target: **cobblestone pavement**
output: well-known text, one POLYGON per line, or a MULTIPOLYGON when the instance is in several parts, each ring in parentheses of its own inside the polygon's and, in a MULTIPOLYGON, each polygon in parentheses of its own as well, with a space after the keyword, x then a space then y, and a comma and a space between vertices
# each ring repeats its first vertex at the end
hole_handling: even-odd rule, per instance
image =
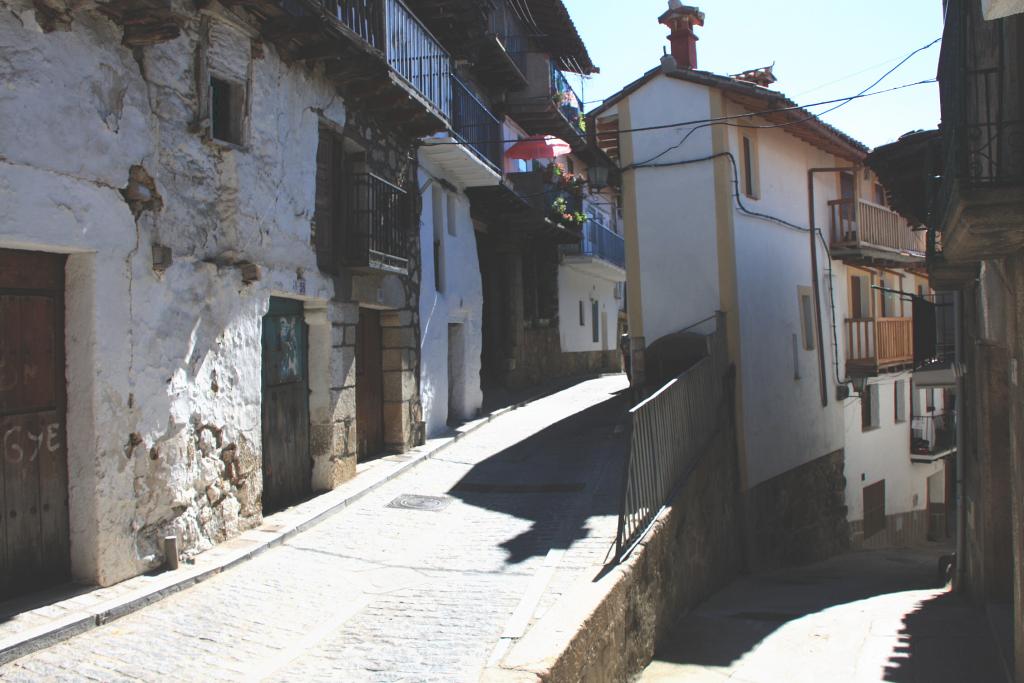
POLYGON ((743 578, 685 616, 656 654, 655 660, 637 680, 641 683, 771 683, 868 682, 917 683, 1003 683, 1008 679, 985 613, 945 588, 938 587, 938 556, 948 550, 937 547, 929 549, 901 549, 852 553, 810 566, 743 578))
POLYGON ((614 539, 618 483, 626 445, 623 434, 625 377, 607 377, 587 381, 498 418, 437 456, 285 543, 229 571, 138 612, 18 660, 0 669, 0 680, 78 680, 471 681, 571 585, 595 577, 614 539), (423 511, 388 505, 404 494, 441 497, 440 509, 423 511))

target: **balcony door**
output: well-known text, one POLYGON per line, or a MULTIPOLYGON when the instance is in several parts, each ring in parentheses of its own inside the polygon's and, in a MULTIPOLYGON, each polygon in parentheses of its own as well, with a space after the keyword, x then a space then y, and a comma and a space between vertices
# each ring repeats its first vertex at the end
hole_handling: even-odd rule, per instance
POLYGON ((841 216, 844 222, 855 220, 856 181, 854 174, 847 172, 840 173, 840 195, 842 200, 841 209, 841 216))

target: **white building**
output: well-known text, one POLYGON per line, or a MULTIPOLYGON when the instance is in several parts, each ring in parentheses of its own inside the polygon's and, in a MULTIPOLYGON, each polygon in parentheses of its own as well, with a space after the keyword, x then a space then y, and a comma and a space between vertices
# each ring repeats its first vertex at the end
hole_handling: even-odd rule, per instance
MULTIPOLYGON (((659 19, 672 29, 672 56, 590 113, 599 143, 623 168, 623 202, 627 255, 629 319, 635 382, 661 373, 678 361, 665 352, 685 331, 705 333, 713 328, 715 311, 725 311, 731 357, 737 368, 737 430, 752 562, 770 564, 815 558, 843 547, 849 523, 862 521, 862 488, 883 479, 891 480, 889 516, 927 508, 926 481, 940 466, 917 469, 910 463, 909 421, 860 432, 859 397, 848 398, 851 384, 846 368, 844 263, 831 261, 828 231, 838 206, 849 196, 842 168, 857 178, 868 149, 769 88, 775 79, 769 68, 726 77, 697 70, 694 27, 703 25, 704 15, 693 7, 676 7, 659 19), (875 448, 893 448, 893 452, 876 455, 875 448)), ((885 411, 884 380, 870 380, 877 410, 885 411)), ((889 219, 900 217, 881 207, 889 219)))

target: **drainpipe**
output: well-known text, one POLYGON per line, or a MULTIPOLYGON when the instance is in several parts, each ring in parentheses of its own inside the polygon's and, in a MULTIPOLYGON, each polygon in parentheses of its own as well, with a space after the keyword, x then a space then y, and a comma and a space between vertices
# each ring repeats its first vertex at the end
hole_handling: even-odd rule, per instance
POLYGON ((856 167, 831 167, 827 168, 813 168, 808 171, 808 188, 810 239, 810 253, 815 312, 817 323, 817 338, 819 373, 819 384, 822 407, 828 406, 828 393, 825 379, 826 375, 826 364, 824 346, 823 326, 821 322, 821 295, 818 269, 817 236, 815 205, 814 178, 817 173, 827 173, 856 172, 856 167))
POLYGON ((954 297, 955 342, 956 402, 957 407, 956 420, 956 492, 957 502, 956 558, 954 588, 958 592, 965 590, 964 578, 966 569, 965 554, 965 534, 966 512, 964 493, 964 448, 965 382, 963 376, 963 325, 962 321, 963 301, 963 291, 957 290, 954 297))

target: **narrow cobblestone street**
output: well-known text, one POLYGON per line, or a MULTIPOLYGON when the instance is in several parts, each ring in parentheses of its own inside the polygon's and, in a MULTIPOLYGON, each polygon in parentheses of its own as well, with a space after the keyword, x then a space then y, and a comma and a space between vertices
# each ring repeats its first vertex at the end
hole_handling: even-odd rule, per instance
POLYGON ((383 486, 312 529, 242 565, 136 613, 11 663, 0 671, 1 680, 189 680, 476 681, 490 658, 498 656, 565 591, 596 576, 614 539, 618 479, 624 444, 620 426, 625 405, 626 378, 613 375, 585 382, 500 417, 423 464, 383 486), (408 495, 441 497, 437 500, 394 502, 408 495), (409 509, 422 501, 432 509, 409 509))
POLYGON ((656 654, 654 662, 636 679, 640 683, 753 683, 846 681, 862 683, 885 681, 893 683, 1000 683, 1008 679, 985 612, 938 584, 938 557, 950 549, 937 546, 929 548, 880 550, 849 553, 813 565, 743 578, 685 616, 656 654))

